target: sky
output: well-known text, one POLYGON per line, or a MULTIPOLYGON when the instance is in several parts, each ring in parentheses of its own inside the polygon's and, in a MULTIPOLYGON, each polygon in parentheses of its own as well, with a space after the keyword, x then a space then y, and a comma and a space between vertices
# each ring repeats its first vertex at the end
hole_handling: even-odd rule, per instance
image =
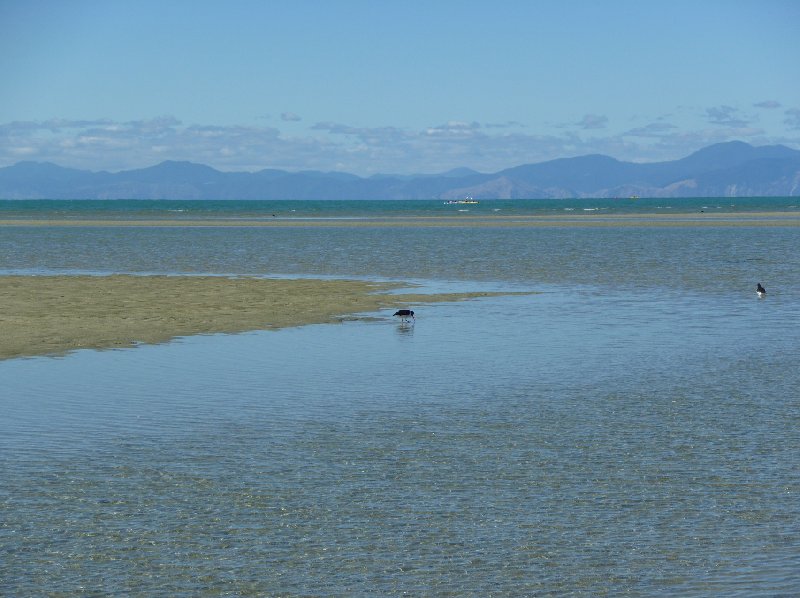
POLYGON ((0 168, 25 160, 52 162, 66 167, 115 171, 151 166, 165 160, 188 160, 226 171, 254 171, 264 169, 343 171, 360 175, 438 173, 463 166, 487 173, 527 163, 598 153, 627 161, 648 162, 678 159, 713 143, 740 139, 753 145, 783 144, 800 150, 800 0, 407 0, 391 2, 378 0, 0 0, 0 168))

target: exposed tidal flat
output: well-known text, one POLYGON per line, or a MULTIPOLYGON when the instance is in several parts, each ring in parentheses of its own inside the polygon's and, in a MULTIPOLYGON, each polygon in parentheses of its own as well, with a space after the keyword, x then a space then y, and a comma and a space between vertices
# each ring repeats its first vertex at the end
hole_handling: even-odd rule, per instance
POLYGON ((110 275, 106 276, 0 276, 0 303, 4 307, 0 319, 0 358, 62 353, 76 349, 129 347, 142 343, 164 342, 176 337, 197 334, 230 333, 338 321, 361 312, 371 312, 394 306, 460 300, 484 296, 488 293, 385 294, 401 285, 355 281, 199 277, 110 275))
MULTIPOLYGON (((119 283, 112 322, 125 313, 125 304, 151 283, 153 311, 168 313, 169 294, 179 288, 188 303, 218 284, 220 316, 251 303, 262 318, 270 290, 336 305, 333 322, 349 296, 377 302, 341 325, 320 324, 197 336, 120 351, 81 350, 64 356, 0 360, 0 595, 500 595, 759 596, 796 595, 800 586, 800 367, 800 228, 770 225, 788 209, 788 199, 734 227, 713 220, 662 227, 645 211, 605 226, 414 226, 369 226, 370 220, 408 218, 375 205, 331 207, 325 225, 257 226, 48 226, 37 207, 29 224, 0 227, 0 273, 7 281, 85 285, 102 302, 102 283, 119 283), (391 307, 402 303, 418 311, 415 324, 390 322, 391 307), (469 301, 423 302, 430 295, 484 294, 469 301), (767 287, 766 299, 755 296, 756 281, 767 287)), ((269 219, 274 205, 213 207, 197 201, 174 206, 155 203, 146 209, 216 210, 213 220, 269 219)), ((97 205, 77 204, 63 219, 98 220, 97 205)), ((292 209, 310 214, 319 208, 299 201, 292 209)), ((685 214, 715 204, 698 200, 685 214)), ((45 300, 32 290, 31 303, 45 300)))
POLYGON ((37 226, 60 227, 144 227, 148 228, 181 227, 248 228, 257 227, 286 228, 309 227, 338 228, 348 227, 375 228, 398 228, 415 227, 438 228, 469 228, 480 227, 503 228, 548 227, 619 227, 623 226, 672 227, 698 226, 727 227, 747 226, 800 227, 800 213, 751 213, 745 214, 723 213, 704 215, 678 213, 650 215, 644 218, 640 215, 599 215, 555 216, 549 215, 527 216, 476 216, 464 215, 456 217, 435 216, 431 217, 392 217, 364 219, 360 218, 293 218, 217 220, 212 219, 104 220, 0 220, 0 227, 22 227, 37 226))

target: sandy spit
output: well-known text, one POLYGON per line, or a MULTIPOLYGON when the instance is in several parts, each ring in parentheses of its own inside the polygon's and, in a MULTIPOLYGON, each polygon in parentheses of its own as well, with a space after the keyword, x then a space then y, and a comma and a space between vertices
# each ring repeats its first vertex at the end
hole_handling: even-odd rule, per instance
POLYGON ((64 353, 77 349, 130 347, 142 343, 161 343, 177 337, 197 334, 230 333, 341 321, 360 313, 437 302, 461 300, 490 295, 494 293, 388 294, 407 285, 346 280, 276 279, 170 276, 13 276, 0 276, 0 359, 64 353))
POLYGON ((357 228, 368 227, 394 228, 399 227, 445 227, 449 228, 476 227, 514 228, 527 227, 616 227, 625 226, 680 227, 691 226, 730 227, 734 226, 789 227, 800 226, 800 215, 796 212, 750 212, 732 213, 720 212, 698 213, 664 213, 637 214, 547 215, 481 215, 392 217, 369 219, 313 219, 276 218, 272 219, 235 219, 231 220, 171 218, 131 220, 119 219, 0 219, 0 227, 212 227, 216 228, 243 227, 276 227, 280 228, 313 227, 357 228))

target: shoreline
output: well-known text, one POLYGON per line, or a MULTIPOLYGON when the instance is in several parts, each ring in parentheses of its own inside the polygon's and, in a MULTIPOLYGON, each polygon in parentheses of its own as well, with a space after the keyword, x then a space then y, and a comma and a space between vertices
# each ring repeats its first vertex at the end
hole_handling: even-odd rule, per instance
POLYGON ((202 334, 239 333, 359 319, 355 314, 431 303, 455 301, 514 293, 446 293, 442 294, 394 293, 411 285, 400 283, 383 283, 347 280, 235 278, 210 276, 122 275, 105 276, 69 275, 42 276, 0 275, 0 303, 4 306, 0 316, 0 360, 15 358, 65 354, 78 349, 112 349, 167 342, 178 337, 202 334))
POLYGON ((0 219, 0 227, 179 227, 241 228, 264 227, 409 227, 539 227, 684 226, 800 226, 800 212, 688 212, 660 213, 642 214, 612 214, 480 215, 390 216, 367 218, 354 216, 337 218, 315 217, 298 218, 290 217, 223 219, 217 218, 185 218, 173 217, 132 219, 52 218, 35 219, 27 218, 12 218, 0 219))

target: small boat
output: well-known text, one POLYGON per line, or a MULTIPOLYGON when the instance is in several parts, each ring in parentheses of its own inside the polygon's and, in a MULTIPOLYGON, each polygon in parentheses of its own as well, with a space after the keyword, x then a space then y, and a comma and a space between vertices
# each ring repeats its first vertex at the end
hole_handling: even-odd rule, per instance
POLYGON ((471 198, 466 199, 458 200, 449 200, 444 202, 445 205, 471 205, 478 204, 478 201, 471 198))

